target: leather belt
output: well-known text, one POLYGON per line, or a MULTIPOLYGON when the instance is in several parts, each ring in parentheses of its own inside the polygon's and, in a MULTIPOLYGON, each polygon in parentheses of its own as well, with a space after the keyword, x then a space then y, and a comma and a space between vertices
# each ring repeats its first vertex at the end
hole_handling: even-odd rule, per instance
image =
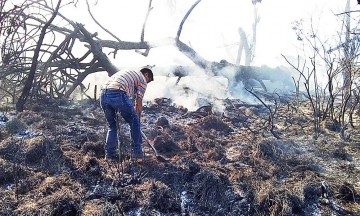
POLYGON ((119 88, 103 88, 100 90, 122 90, 119 88))

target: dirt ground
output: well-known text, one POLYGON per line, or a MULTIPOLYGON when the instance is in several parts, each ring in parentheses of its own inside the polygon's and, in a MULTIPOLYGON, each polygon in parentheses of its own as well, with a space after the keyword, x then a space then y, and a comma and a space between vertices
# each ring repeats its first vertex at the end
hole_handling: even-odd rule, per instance
POLYGON ((144 141, 145 159, 142 163, 134 163, 130 156, 130 147, 129 128, 124 122, 120 122, 121 160, 115 163, 104 161, 104 144, 106 132, 106 124, 101 110, 97 103, 86 101, 79 102, 63 101, 44 101, 30 104, 25 112, 17 114, 8 107, 3 106, 1 112, 0 141, 0 215, 360 215, 360 121, 356 122, 355 128, 349 127, 344 132, 348 140, 342 139, 339 130, 329 122, 322 122, 318 137, 314 140, 314 130, 309 107, 305 104, 296 110, 289 102, 281 104, 273 120, 272 134, 270 130, 268 110, 261 105, 250 105, 237 101, 225 100, 223 104, 226 108, 223 113, 213 113, 211 106, 200 107, 196 112, 189 112, 185 108, 172 106, 170 99, 158 99, 144 108, 142 120, 144 132, 167 162, 158 161, 150 147, 144 141))

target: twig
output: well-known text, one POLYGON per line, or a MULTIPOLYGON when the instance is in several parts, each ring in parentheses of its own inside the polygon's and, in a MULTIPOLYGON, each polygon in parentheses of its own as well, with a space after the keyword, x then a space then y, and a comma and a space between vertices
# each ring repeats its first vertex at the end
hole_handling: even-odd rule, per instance
POLYGON ((251 90, 245 88, 245 89, 260 101, 269 111, 270 116, 269 117, 268 121, 270 126, 270 131, 276 139, 281 139, 281 137, 275 133, 274 128, 275 128, 274 123, 274 114, 276 113, 277 109, 277 102, 275 98, 275 108, 274 113, 271 108, 271 107, 267 105, 264 101, 251 90))

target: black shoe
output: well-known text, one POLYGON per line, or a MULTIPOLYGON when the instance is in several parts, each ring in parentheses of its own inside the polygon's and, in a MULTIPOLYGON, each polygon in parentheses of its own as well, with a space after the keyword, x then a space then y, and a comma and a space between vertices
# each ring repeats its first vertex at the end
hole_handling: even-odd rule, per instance
POLYGON ((144 158, 144 153, 142 152, 136 151, 138 152, 134 152, 132 155, 132 159, 136 161, 139 160, 143 160, 144 158))

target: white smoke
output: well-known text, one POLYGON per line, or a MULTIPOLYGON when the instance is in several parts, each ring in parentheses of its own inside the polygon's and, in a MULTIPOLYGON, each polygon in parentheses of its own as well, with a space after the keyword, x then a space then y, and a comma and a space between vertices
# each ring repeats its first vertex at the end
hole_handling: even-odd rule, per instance
POLYGON ((223 109, 219 107, 220 104, 216 101, 227 98, 229 96, 227 90, 228 80, 222 77, 210 77, 205 75, 197 76, 191 76, 182 77, 177 84, 178 77, 156 76, 154 82, 149 84, 146 92, 144 100, 148 101, 152 101, 156 98, 170 98, 175 106, 181 106, 186 108, 190 111, 193 111, 200 107, 204 105, 212 104, 213 106, 217 105, 219 108, 215 109, 223 109))
POLYGON ((146 92, 144 100, 151 101, 157 98, 170 98, 175 106, 181 106, 186 108, 190 111, 194 111, 202 106, 211 105, 214 112, 219 113, 223 112, 225 108, 223 103, 224 99, 238 99, 244 103, 253 104, 257 104, 260 102, 248 92, 245 89, 241 82, 233 82, 235 79, 235 71, 231 68, 226 68, 217 76, 208 75, 205 71, 197 67, 187 67, 188 71, 187 76, 182 77, 178 82, 178 77, 172 75, 174 67, 168 67, 158 68, 158 67, 154 70, 155 78, 154 82, 150 83, 146 92), (229 83, 233 83, 230 87, 229 83))
MULTIPOLYGON (((259 101, 245 89, 243 82, 234 82, 236 72, 232 67, 223 68, 217 76, 212 76, 202 69, 195 66, 186 66, 186 75, 180 79, 172 74, 176 67, 177 66, 170 66, 168 67, 158 67, 152 68, 154 73, 154 81, 149 84, 148 85, 144 98, 144 103, 150 103, 157 98, 170 98, 174 106, 179 106, 187 108, 190 111, 194 111, 203 106, 211 105, 215 113, 221 113, 225 110, 224 99, 235 99, 243 103, 252 104, 259 104, 259 101)), ((97 98, 99 98, 101 85, 108 79, 107 73, 103 72, 90 75, 86 78, 86 82, 91 84, 86 94, 92 97, 94 94, 94 86, 97 85, 97 98)), ((285 85, 279 77, 279 82, 264 81, 270 93, 275 89, 284 89, 292 91, 294 88, 292 83, 286 83, 285 85)), ((141 68, 123 68, 120 70, 137 70, 141 68)))

